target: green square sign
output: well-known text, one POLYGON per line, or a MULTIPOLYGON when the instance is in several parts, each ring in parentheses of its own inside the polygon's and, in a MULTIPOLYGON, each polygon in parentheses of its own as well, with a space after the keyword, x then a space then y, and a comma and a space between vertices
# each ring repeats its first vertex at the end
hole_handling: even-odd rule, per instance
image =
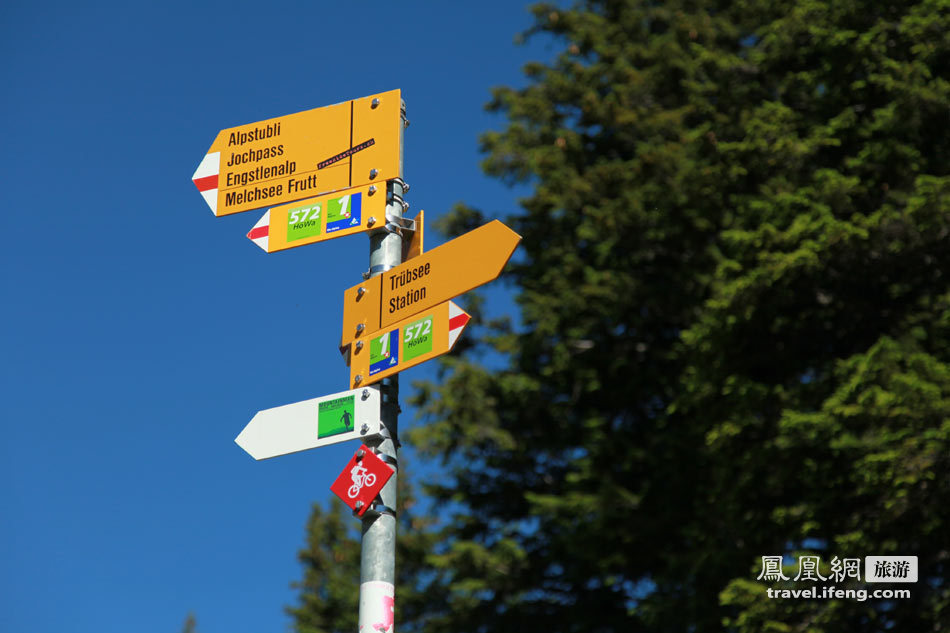
POLYGON ((318 416, 318 439, 353 431, 355 427, 355 396, 349 396, 330 400, 319 403, 318 416))
POLYGON ((322 208, 320 203, 310 205, 306 205, 288 210, 287 242, 293 241, 309 237, 313 237, 321 234, 321 218, 322 208))
POLYGON ((432 330, 433 318, 431 315, 403 327, 402 348, 403 360, 408 360, 432 351, 433 347, 433 334, 432 330))

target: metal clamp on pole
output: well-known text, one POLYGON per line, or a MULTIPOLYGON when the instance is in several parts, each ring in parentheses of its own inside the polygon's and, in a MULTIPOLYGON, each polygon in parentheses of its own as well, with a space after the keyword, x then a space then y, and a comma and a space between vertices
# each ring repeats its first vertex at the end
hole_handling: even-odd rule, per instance
MULTIPOLYGON (((380 233, 396 234, 402 239, 404 230, 414 230, 414 221, 402 219, 402 214, 409 210, 410 206, 399 193, 395 193, 393 183, 403 187, 402 191, 404 192, 409 188, 401 178, 395 178, 387 182, 387 207, 385 213, 385 224, 373 228, 370 232, 370 236, 380 233), (399 205, 401 211, 396 209, 390 210, 390 206, 399 205), (411 227, 407 226, 406 222, 412 222, 411 227)), ((371 268, 369 275, 364 273, 364 280, 377 273, 377 269, 371 268)), ((385 272, 386 269, 378 272, 385 272)))
POLYGON ((409 209, 409 205, 400 195, 390 192, 385 216, 386 222, 383 228, 386 232, 403 237, 403 231, 406 227, 404 225, 404 219, 400 216, 409 209), (400 205, 401 211, 397 213, 395 212, 391 213, 388 205, 400 205))
MULTIPOLYGON (((415 220, 391 215, 387 212, 386 217, 386 221, 385 230, 389 232, 396 233, 402 236, 404 231, 414 232, 416 228, 415 220)), ((408 208, 408 204, 405 204, 404 210, 408 208)))
POLYGON ((407 218, 390 214, 387 211, 386 218, 387 224, 396 224, 401 230, 414 231, 416 223, 414 219, 407 218))
MULTIPOLYGON (((384 225, 383 229, 388 233, 399 235, 401 237, 403 236, 402 229, 398 224, 388 222, 384 225)), ((387 220, 389 217, 387 213, 387 215, 387 220)))
POLYGON ((393 193, 388 194, 387 203, 390 204, 400 204, 402 207, 402 211, 404 212, 408 211, 410 207, 409 203, 404 200, 401 195, 393 193))
POLYGON ((391 179, 386 183, 395 183, 401 186, 404 193, 408 193, 410 189, 410 185, 405 180, 400 177, 396 177, 391 179))
POLYGON ((374 518, 383 515, 388 515, 395 518, 397 514, 396 510, 385 505, 379 502, 374 502, 366 511, 363 516, 363 519, 370 518, 374 518))
MULTIPOLYGON (((379 233, 395 234, 402 238, 402 228, 397 224, 389 221, 393 216, 391 216, 387 209, 386 218, 387 222, 385 224, 375 227, 369 232, 370 236, 379 233)), ((364 272, 364 279, 370 278, 364 272)))
POLYGON ((374 276, 387 271, 395 267, 387 264, 382 264, 380 265, 375 265, 371 266, 368 272, 370 277, 374 276))
POLYGON ((380 460, 389 465, 394 467, 394 469, 398 469, 398 463, 397 458, 389 455, 384 454, 374 451, 374 453, 380 460))

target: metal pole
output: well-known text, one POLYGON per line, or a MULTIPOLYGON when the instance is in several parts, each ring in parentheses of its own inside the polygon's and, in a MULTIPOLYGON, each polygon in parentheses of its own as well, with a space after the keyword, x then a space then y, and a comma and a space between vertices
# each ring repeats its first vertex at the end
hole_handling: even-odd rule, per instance
MULTIPOLYGON (((378 456, 393 467, 396 472, 380 492, 381 504, 367 511, 362 522, 359 616, 359 631, 366 633, 378 631, 389 633, 394 632, 394 597, 396 524, 398 461, 398 394, 398 374, 381 380, 381 420, 383 429, 382 440, 374 449, 378 456)), ((387 182, 386 229, 370 235, 370 276, 376 276, 402 263, 403 239, 400 224, 403 212, 404 183, 398 179, 387 182)), ((400 173, 402 173, 402 145, 400 147, 400 173)), ((400 105, 405 112, 405 103, 400 105)))

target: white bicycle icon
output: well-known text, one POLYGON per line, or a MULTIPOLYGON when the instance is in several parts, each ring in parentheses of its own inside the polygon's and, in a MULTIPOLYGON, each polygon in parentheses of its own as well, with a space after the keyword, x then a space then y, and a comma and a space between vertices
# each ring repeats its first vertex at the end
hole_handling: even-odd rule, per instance
POLYGON ((348 489, 347 492, 349 498, 355 498, 364 486, 372 487, 376 481, 376 474, 367 472, 367 468, 357 465, 351 474, 353 483, 348 489))

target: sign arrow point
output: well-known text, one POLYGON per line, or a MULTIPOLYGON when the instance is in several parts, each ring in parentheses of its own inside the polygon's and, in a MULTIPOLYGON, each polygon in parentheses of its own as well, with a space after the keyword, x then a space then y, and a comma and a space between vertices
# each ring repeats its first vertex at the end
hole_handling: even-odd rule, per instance
POLYGON ((268 210, 259 220, 248 233, 247 237, 266 252, 268 252, 269 242, 269 234, 270 210, 268 210))
POLYGON ((455 303, 450 301, 449 304, 449 341, 448 345, 450 350, 452 349, 459 336, 465 328, 470 319, 470 315, 460 309, 455 303))
POLYGON ((218 180, 219 172, 220 152, 209 152, 202 160, 195 172, 192 179, 204 199, 211 209, 213 214, 217 215, 218 180))

